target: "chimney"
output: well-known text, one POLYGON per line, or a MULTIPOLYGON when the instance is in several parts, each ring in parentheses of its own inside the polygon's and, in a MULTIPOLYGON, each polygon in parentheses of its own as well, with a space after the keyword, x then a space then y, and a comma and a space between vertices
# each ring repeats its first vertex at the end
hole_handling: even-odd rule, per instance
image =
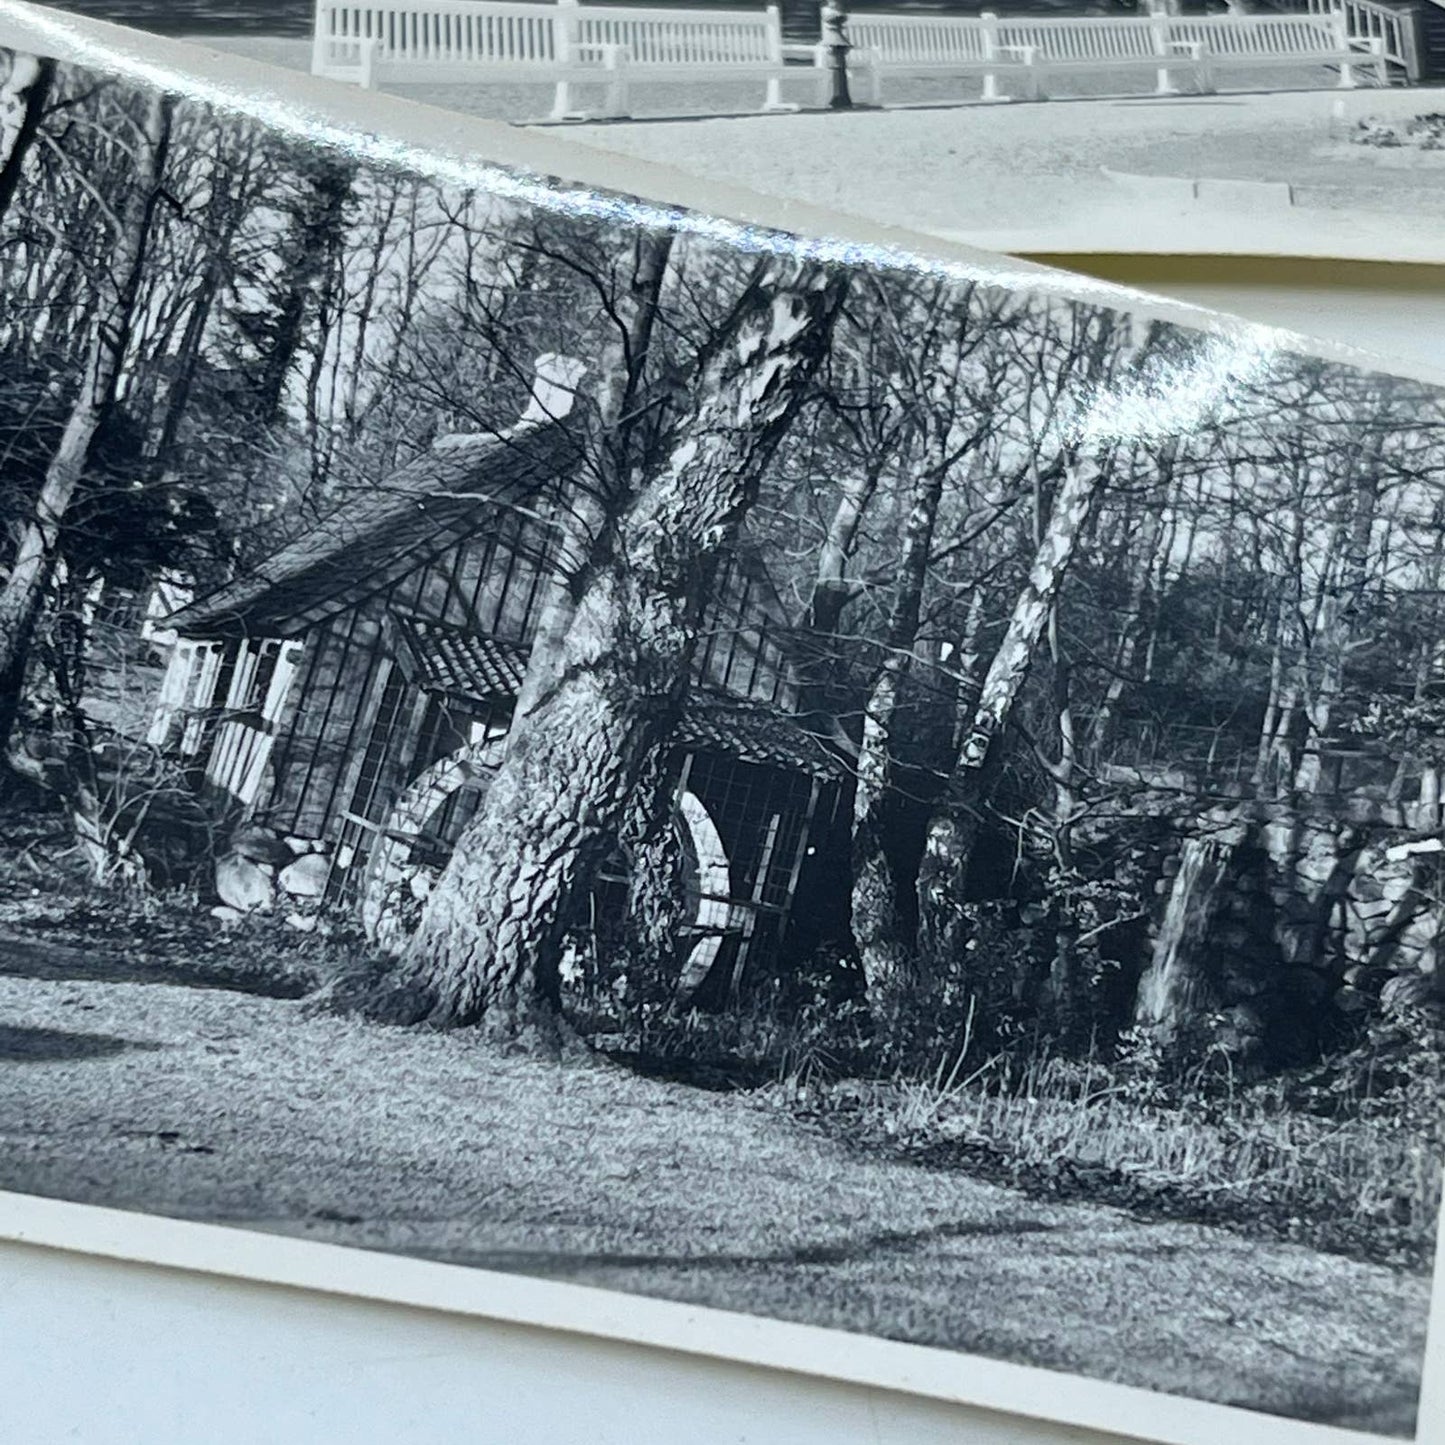
MULTIPOLYGON (((525 410, 514 425, 514 430, 564 418, 570 413, 577 399, 580 383, 587 370, 586 364, 574 358, 556 353, 544 353, 535 359, 532 392, 525 410)), ((461 451, 481 443, 495 441, 496 433, 480 432, 476 433, 455 433, 439 436, 433 443, 433 450, 447 453, 461 451)))
POLYGON ((531 396, 518 424, 523 425, 562 419, 570 413, 575 403, 581 381, 587 370, 586 364, 572 357, 556 353, 544 353, 536 358, 534 365, 535 374, 531 396))

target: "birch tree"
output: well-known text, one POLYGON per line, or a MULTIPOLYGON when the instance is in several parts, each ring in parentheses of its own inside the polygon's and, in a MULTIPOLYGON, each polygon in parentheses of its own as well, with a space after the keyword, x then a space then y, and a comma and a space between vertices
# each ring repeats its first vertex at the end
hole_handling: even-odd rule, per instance
POLYGON ((127 350, 149 239, 163 190, 174 105, 170 96, 157 92, 146 100, 142 116, 133 126, 133 142, 125 149, 132 173, 115 210, 110 213, 109 249, 94 277, 95 296, 90 339, 76 395, 30 516, 24 521, 0 595, 0 746, 7 745, 22 691, 28 649, 68 509, 89 460, 94 439, 111 404, 127 350))
MULTIPOLYGON (((1068 436, 1066 423, 1061 458, 1062 478, 1055 490, 1023 586, 1017 594, 1004 631, 975 692, 969 689, 970 711, 961 730, 957 757, 941 800, 928 825, 918 877, 919 953, 925 961, 959 957, 967 925, 967 875, 986 804, 1003 762, 1002 738, 1034 664, 1063 584, 1108 480, 1113 442, 1102 448, 1083 446, 1068 436)), ((1082 380, 1085 394, 1104 383, 1115 369, 1115 338, 1107 322, 1100 333, 1084 340, 1082 380)), ((1038 468, 1038 443, 1030 436, 1028 466, 1038 468)), ((1049 408, 1047 427, 1056 426, 1055 405, 1049 408)))
POLYGON ((55 60, 11 52, 9 72, 0 84, 0 222, 4 221, 21 183, 26 161, 38 134, 55 78, 55 60))

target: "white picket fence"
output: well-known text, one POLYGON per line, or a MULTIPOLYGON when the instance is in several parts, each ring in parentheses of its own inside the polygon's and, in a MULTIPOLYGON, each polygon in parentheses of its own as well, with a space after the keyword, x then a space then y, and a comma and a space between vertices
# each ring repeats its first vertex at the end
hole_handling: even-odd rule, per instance
MULTIPOLYGON (((506 0, 317 0, 312 69, 315 74, 362 83, 537 81, 554 86, 553 118, 581 115, 573 100, 574 86, 600 87, 604 93, 598 115, 627 115, 632 85, 656 81, 758 81, 764 85, 763 110, 794 109, 780 93, 785 81, 805 82, 821 104, 827 95, 829 57, 825 45, 785 46, 778 9, 714 11, 590 6, 567 0, 550 5, 506 0)), ((1334 66, 1341 86, 1354 86, 1362 76, 1387 84, 1386 62, 1403 55, 1403 40, 1374 7, 1357 0, 1311 0, 1332 7, 1309 14, 1035 18, 854 15, 849 22, 850 68, 873 100, 880 100, 888 77, 981 77, 984 99, 1007 99, 1000 82, 1013 80, 1024 95, 1041 97, 1057 73, 1152 73, 1156 94, 1176 94, 1181 77, 1197 92, 1215 89, 1218 70, 1334 66)))
POLYGON ((575 85, 602 86, 606 92, 601 114, 626 115, 631 84, 655 81, 722 80, 761 81, 765 88, 763 109, 797 109, 781 99, 782 82, 798 78, 817 88, 825 77, 820 47, 785 46, 777 7, 746 11, 700 11, 584 6, 573 0, 559 0, 553 5, 518 3, 513 0, 396 0, 373 4, 318 0, 313 43, 312 73, 372 86, 384 81, 396 83, 436 81, 540 81, 555 86, 552 116, 559 119, 578 114, 571 96, 575 85), (788 56, 805 64, 787 65, 788 56))

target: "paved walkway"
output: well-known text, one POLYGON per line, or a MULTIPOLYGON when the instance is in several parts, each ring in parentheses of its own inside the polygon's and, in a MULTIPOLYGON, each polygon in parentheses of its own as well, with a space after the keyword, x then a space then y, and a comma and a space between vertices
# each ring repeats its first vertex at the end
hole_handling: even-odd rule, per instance
POLYGON ((882 1335, 1313 1420, 1408 1435, 1412 1430, 1428 1301, 1427 1279, 1290 1245, 1255 1242, 1205 1226, 1142 1222, 1111 1208, 1041 1203, 961 1174, 853 1156, 756 1096, 707 1094, 591 1062, 558 1065, 482 1054, 468 1036, 404 1032, 308 1014, 299 1002, 144 982, 96 982, 96 968, 36 967, 34 949, 0 980, 0 1188, 402 1252, 882 1335))
MULTIPOLYGON (((1324 89, 1174 98, 1082 98, 996 106, 955 103, 963 88, 923 80, 896 88, 899 105, 877 113, 756 115, 757 87, 637 87, 634 99, 648 110, 637 122, 570 125, 563 132, 574 141, 682 168, 718 180, 1002 251, 1286 254, 1445 262, 1445 152, 1387 151, 1349 144, 1348 131, 1363 116, 1403 117, 1445 110, 1445 90, 1324 89)), ((524 123, 546 114, 551 91, 539 86, 410 85, 391 88, 398 96, 480 116, 524 123)), ((294 39, 237 37, 203 42, 293 68, 309 66, 309 45, 294 39)), ((1296 71, 1273 79, 1297 85, 1308 77, 1296 71)))

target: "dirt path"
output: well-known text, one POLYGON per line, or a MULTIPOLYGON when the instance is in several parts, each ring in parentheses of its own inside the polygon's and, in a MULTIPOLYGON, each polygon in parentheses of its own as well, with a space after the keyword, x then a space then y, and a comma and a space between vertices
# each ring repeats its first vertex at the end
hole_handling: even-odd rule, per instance
POLYGON ((962 1175, 858 1158, 803 1131, 759 1097, 705 1094, 594 1063, 555 1065, 483 1056, 465 1036, 417 1034, 310 1016, 295 1002, 154 984, 0 976, 0 1187, 423 1255, 901 1338, 1301 1417, 1410 1434, 1428 1299, 1428 1281, 1292 1246, 1255 1243, 1201 1226, 1142 1223, 1112 1209, 1039 1203, 962 1175))

